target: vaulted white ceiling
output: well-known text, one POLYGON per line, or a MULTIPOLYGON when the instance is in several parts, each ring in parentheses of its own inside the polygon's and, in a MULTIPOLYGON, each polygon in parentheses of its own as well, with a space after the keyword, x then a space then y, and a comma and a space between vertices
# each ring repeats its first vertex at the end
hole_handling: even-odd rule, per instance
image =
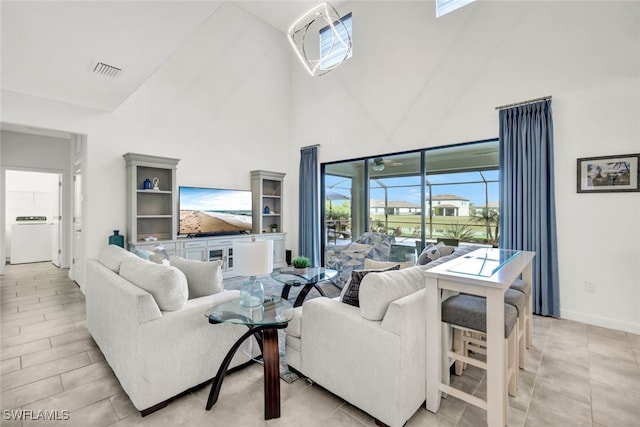
MULTIPOLYGON (((21 2, 2 0, 1 16, 2 89, 106 111, 114 111, 179 48, 191 34, 225 3, 221 1, 60 1, 21 2), (96 62, 103 62, 123 70, 116 77, 109 77, 90 71, 96 62)), ((308 1, 263 1, 235 1, 239 6, 278 29, 284 32, 297 17, 317 3, 308 1)))

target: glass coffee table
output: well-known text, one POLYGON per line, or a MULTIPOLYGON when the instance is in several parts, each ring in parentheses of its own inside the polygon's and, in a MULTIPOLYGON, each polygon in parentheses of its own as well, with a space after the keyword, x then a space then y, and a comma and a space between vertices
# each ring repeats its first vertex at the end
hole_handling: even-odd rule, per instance
POLYGON ((211 409, 218 399, 223 380, 230 363, 241 344, 249 337, 254 335, 262 351, 264 376, 264 386, 265 420, 280 417, 280 399, 278 330, 286 327, 293 316, 293 307, 288 301, 277 296, 266 297, 263 306, 247 307, 240 305, 238 298, 219 305, 208 311, 205 315, 211 324, 227 323, 244 325, 248 327, 248 331, 240 337, 228 352, 218 370, 213 382, 206 406, 207 411, 211 409))
POLYGON ((296 287, 303 286, 294 303, 293 307, 301 306, 309 292, 314 288, 323 296, 327 296, 318 283, 334 278, 337 274, 336 270, 320 267, 311 267, 304 269, 297 269, 289 267, 275 270, 271 274, 271 278, 284 284, 281 296, 282 299, 287 300, 292 286, 296 287))

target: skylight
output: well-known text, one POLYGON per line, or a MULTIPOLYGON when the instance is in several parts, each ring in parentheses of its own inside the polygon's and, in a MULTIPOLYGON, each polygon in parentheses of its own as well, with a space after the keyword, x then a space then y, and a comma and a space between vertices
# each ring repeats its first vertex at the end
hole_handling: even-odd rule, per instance
POLYGON ((456 10, 476 0, 436 0, 436 17, 440 17, 446 14, 456 10))

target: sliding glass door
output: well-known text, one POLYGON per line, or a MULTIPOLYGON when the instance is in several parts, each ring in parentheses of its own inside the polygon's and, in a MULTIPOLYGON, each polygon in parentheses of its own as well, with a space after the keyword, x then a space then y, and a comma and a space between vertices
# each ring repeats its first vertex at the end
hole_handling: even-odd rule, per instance
POLYGON ((321 164, 322 173, 324 205, 322 215, 324 227, 324 245, 348 245, 367 230, 395 236, 394 247, 390 256, 404 260, 404 255, 413 251, 417 254, 425 244, 443 240, 455 244, 468 243, 494 245, 498 242, 499 223, 498 140, 485 141, 400 153, 394 153, 321 164))

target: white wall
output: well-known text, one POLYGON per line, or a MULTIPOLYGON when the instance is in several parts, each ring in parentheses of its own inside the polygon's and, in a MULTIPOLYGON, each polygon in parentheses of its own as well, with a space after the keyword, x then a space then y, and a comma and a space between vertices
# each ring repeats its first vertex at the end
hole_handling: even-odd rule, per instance
POLYGON ((340 8, 341 13, 353 11, 354 57, 337 70, 319 78, 310 78, 294 59, 292 63, 292 165, 297 147, 318 143, 321 162, 492 138, 499 136, 496 106, 552 94, 555 138, 555 160, 561 308, 563 317, 640 333, 640 193, 576 194, 576 159, 582 157, 640 152, 640 2, 476 2, 443 18, 435 19, 432 2, 352 2, 340 8), (596 292, 585 292, 584 281, 595 282, 596 292))
POLYGON ((497 137, 498 132, 497 105, 553 94, 562 316, 640 333, 640 228, 640 194, 575 194, 576 157, 640 152, 639 2, 505 2, 479 1, 436 21, 432 2, 354 2, 341 7, 340 12, 354 11, 354 57, 344 66, 320 78, 310 78, 290 52, 282 34, 232 4, 227 3, 115 113, 105 114, 6 91, 2 93, 3 120, 87 134, 87 213, 87 256, 95 256, 113 229, 125 229, 123 153, 130 151, 182 158, 178 171, 179 184, 250 188, 249 170, 266 169, 285 172, 285 214, 288 248, 297 249, 297 203, 299 147, 320 143, 320 162, 497 137), (596 283, 596 293, 584 292, 585 279, 596 283))
POLYGON ((250 169, 264 169, 286 172, 290 125, 289 110, 289 48, 284 35, 239 7, 227 3, 208 19, 174 55, 120 107, 113 113, 94 111, 8 91, 2 93, 3 121, 64 130, 87 135, 87 159, 85 167, 85 244, 87 257, 95 257, 108 240, 114 229, 126 230, 125 201, 125 164, 122 154, 132 152, 179 158, 178 185, 194 185, 243 189, 250 189, 250 169))

